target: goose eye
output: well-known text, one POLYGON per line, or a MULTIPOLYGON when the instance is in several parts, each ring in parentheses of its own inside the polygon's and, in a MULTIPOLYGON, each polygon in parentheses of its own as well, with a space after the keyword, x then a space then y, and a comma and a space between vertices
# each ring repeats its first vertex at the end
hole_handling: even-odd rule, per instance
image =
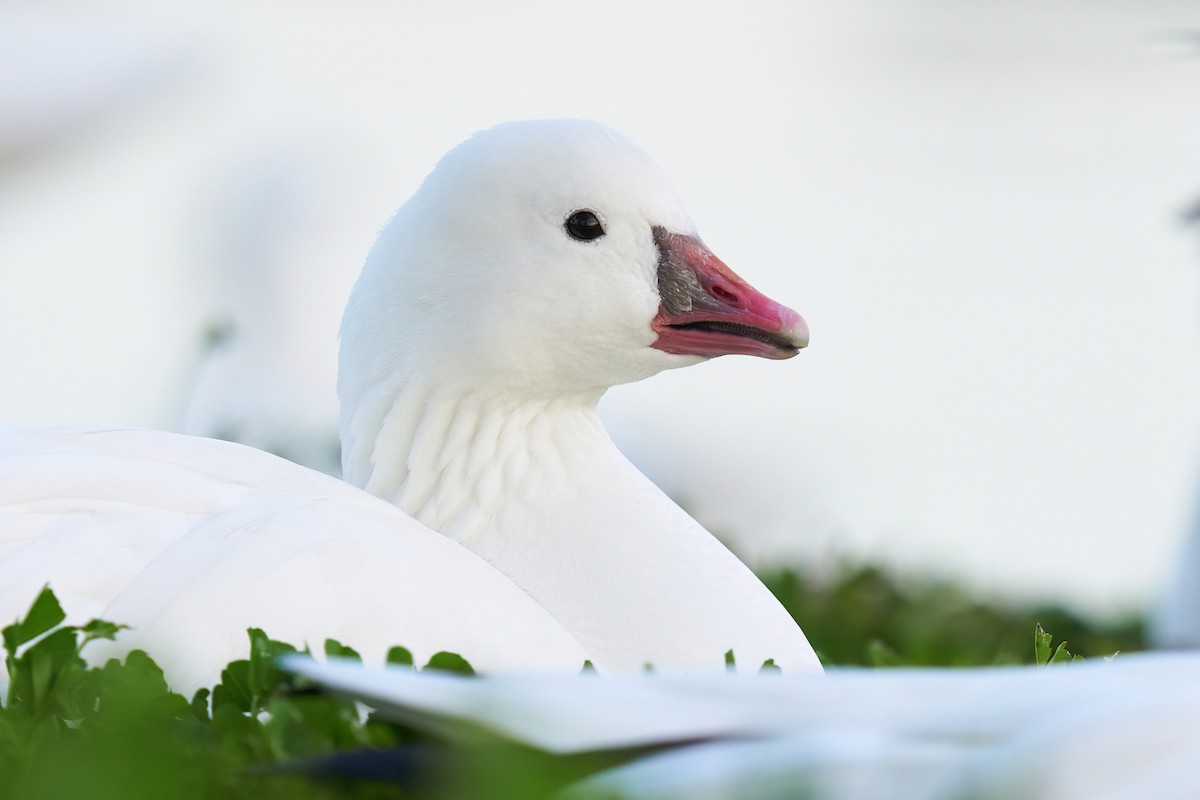
POLYGON ((584 210, 573 213, 566 221, 564 225, 565 229, 572 238, 582 241, 591 241, 604 235, 605 231, 600 221, 594 212, 584 210))

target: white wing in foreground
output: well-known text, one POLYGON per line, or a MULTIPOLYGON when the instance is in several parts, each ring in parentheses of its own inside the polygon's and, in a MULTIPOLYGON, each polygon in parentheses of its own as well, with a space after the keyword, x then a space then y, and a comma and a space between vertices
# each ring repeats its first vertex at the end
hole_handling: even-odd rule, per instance
POLYGON ((1200 796, 1200 654, 1123 656, 1111 663, 965 670, 832 670, 824 676, 702 677, 659 676, 543 677, 508 675, 469 679, 290 658, 288 667, 330 688, 349 693, 386 713, 448 733, 464 722, 549 752, 562 753, 680 743, 589 779, 567 791, 570 797, 693 798, 906 798, 914 800, 961 798, 1192 798, 1200 796))

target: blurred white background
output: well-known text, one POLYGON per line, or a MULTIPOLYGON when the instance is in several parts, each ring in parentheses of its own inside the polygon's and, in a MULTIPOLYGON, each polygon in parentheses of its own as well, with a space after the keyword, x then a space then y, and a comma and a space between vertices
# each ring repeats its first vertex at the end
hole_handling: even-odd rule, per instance
POLYGON ((819 2, 391 3, 363 0, 0 2, 0 423, 159 426, 234 435, 318 464, 333 452, 336 328, 344 299, 376 232, 444 151, 476 130, 510 118, 577 116, 603 120, 640 141, 672 174, 711 248, 752 283, 806 315, 813 345, 790 363, 728 358, 611 392, 602 409, 621 447, 662 486, 751 559, 783 558, 821 566, 846 557, 972 581, 990 594, 1060 599, 1101 613, 1137 606, 1156 594, 1181 539, 1200 465, 1200 253, 1180 218, 1200 192, 1200 6, 1191 0, 1134 3, 1030 0, 1000 4, 874 0, 819 2))

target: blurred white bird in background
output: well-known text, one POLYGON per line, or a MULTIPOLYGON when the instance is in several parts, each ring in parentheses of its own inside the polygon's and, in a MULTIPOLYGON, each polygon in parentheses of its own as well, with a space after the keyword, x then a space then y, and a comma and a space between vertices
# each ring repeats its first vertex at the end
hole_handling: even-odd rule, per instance
POLYGON ((154 36, 136 27, 98 18, 70 20, 35 7, 10 5, 0 8, 0 167, 44 156, 82 132, 91 132, 97 123, 148 100, 187 75, 188 49, 170 37, 154 36))
POLYGON ((1157 608, 1153 609, 1150 619, 1150 631, 1152 639, 1159 647, 1167 649, 1200 649, 1200 513, 1191 529, 1185 532, 1172 577, 1157 608))
POLYGON ((208 323, 198 341, 193 363, 180 390, 177 430, 246 444, 332 475, 340 475, 340 445, 337 426, 336 370, 338 321, 357 270, 338 247, 345 215, 364 212, 352 199, 357 188, 352 178, 336 174, 318 148, 297 148, 254 155, 228 180, 210 186, 208 204, 198 216, 204 223, 200 243, 208 291, 208 323), (318 200, 331 195, 348 198, 333 208, 318 200))
MULTIPOLYGON (((1200 493, 1198 493, 1195 511, 1190 520, 1190 527, 1186 530, 1170 578, 1170 582, 1157 607, 1152 609, 1150 620, 1151 636, 1159 646, 1170 649, 1187 648, 1200 648, 1200 493)), ((1200 200, 1184 214, 1184 221, 1194 227, 1200 224, 1200 200)))

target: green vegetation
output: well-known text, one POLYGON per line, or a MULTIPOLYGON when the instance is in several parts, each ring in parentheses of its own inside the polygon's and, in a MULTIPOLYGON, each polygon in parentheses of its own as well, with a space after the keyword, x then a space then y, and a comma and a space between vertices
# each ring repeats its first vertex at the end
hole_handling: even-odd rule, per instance
MULTIPOLYGON (((500 742, 474 748, 467 763, 460 757, 452 761, 417 732, 370 716, 362 717, 353 702, 323 695, 275 667, 276 656, 296 650, 256 629, 249 630, 249 658, 228 664, 218 685, 189 699, 171 691, 151 657, 139 650, 99 667, 88 667, 80 655, 90 641, 120 636, 120 625, 96 620, 79 627, 63 625, 65 615, 51 591, 43 590, 24 618, 2 629, 8 687, 0 713, 0 796, 49 800, 85 798, 300 798, 538 798, 569 781, 621 760, 621 754, 557 758, 500 742), (414 793, 386 783, 308 778, 291 769, 341 752, 412 745, 410 763, 396 766, 427 781, 414 793)), ((976 665, 1025 662, 1048 665, 1073 658, 1063 641, 1056 648, 1043 627, 1068 638, 1073 649, 1091 657, 1141 648, 1141 628, 1134 622, 1097 627, 1061 609, 1005 610, 982 604, 949 584, 900 584, 875 568, 847 569, 825 584, 786 570, 763 577, 805 629, 827 664, 893 665, 908 664, 976 665)), ((423 668, 474 674, 467 662, 451 653, 438 653, 423 668)), ((397 646, 388 653, 388 663, 413 667, 412 653, 397 646)), ((351 648, 329 639, 324 646, 326 654, 358 658, 351 648)), ((768 661, 765 672, 779 669, 768 661)))
POLYGON ((801 626, 826 665, 899 666, 980 666, 1060 661, 1065 658, 1067 642, 1072 652, 1088 658, 1146 649, 1142 620, 1135 616, 1112 622, 1094 622, 1057 606, 1022 607, 988 604, 951 583, 903 581, 876 567, 844 567, 829 580, 817 580, 788 569, 759 575, 801 626), (1032 646, 1034 629, 1051 632, 1062 640, 1061 652, 1042 659, 1032 646))
MULTIPOLYGON (((63 626, 64 613, 49 588, 39 595, 26 617, 2 630, 9 686, 0 716, 0 796, 18 798, 332 798, 349 796, 342 785, 264 771, 260 765, 291 762, 343 750, 397 745, 419 740, 411 731, 370 717, 362 719, 353 701, 318 694, 298 679, 276 669, 274 659, 297 648, 270 640, 261 630, 249 630, 249 658, 228 664, 217 687, 201 690, 191 700, 169 690, 161 670, 145 652, 132 651, 121 664, 114 659, 102 667, 87 667, 80 653, 91 640, 116 636, 121 626, 95 620, 82 627, 63 626)), ((470 666, 455 654, 439 653, 424 668, 470 672, 470 666)), ((397 788, 363 783, 354 789, 353 797, 403 797, 397 788)), ((354 650, 330 639, 325 644, 326 654, 356 659, 354 650)), ((412 655, 402 648, 393 648, 388 657, 390 663, 412 665, 412 655)))

